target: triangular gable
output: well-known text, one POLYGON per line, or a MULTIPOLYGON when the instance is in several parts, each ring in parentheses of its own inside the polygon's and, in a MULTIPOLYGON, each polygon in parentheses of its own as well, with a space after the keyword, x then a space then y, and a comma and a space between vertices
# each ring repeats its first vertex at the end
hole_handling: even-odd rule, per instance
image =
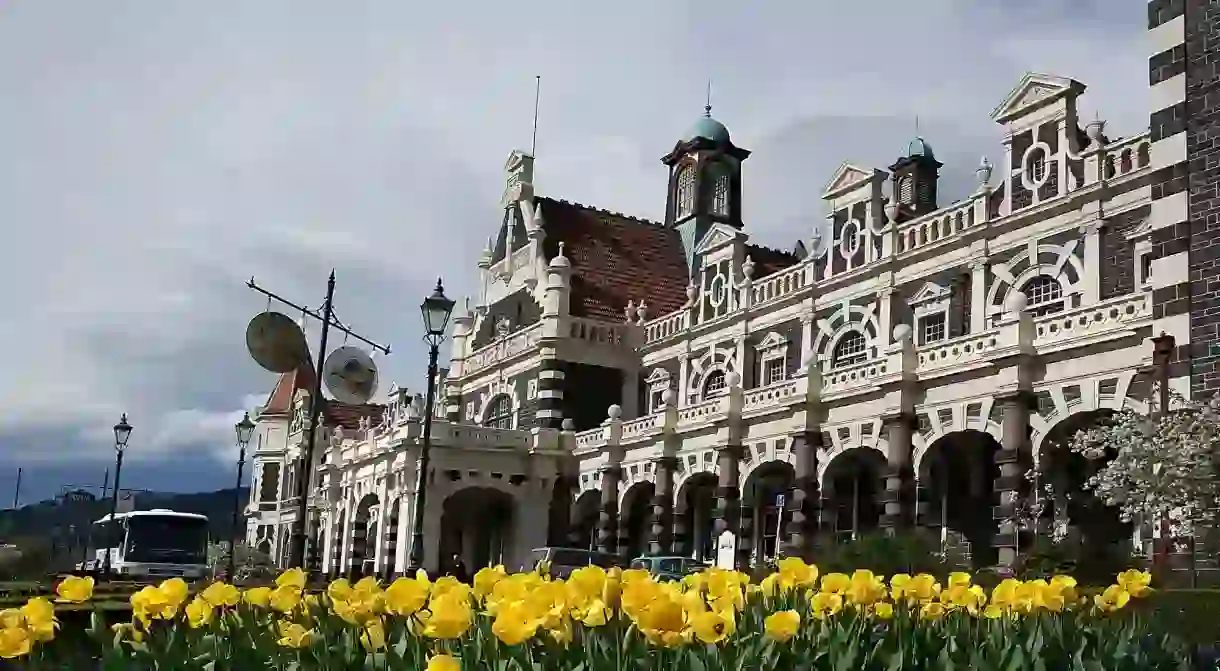
POLYGON ((717 223, 705 233, 695 250, 695 254, 707 254, 735 241, 744 236, 741 232, 734 228, 726 225, 717 223))
POLYGON ((1029 72, 1021 80, 1010 92, 999 106, 993 111, 991 118, 998 123, 1004 123, 1022 114, 1055 101, 1069 93, 1082 94, 1086 87, 1081 83, 1069 78, 1029 72))
POLYGON ((844 161, 829 181, 823 193, 823 199, 829 199, 851 190, 869 180, 873 175, 873 171, 855 166, 844 161))
POLYGON ((782 335, 776 331, 772 331, 758 343, 755 346, 756 351, 763 352, 778 348, 788 343, 788 340, 782 335))
POLYGON ((933 282, 930 281, 925 283, 921 289, 909 300, 909 304, 913 306, 947 297, 950 293, 949 290, 933 282))
POLYGON ((667 383, 671 380, 671 375, 667 369, 658 366, 646 379, 645 382, 651 385, 667 383))

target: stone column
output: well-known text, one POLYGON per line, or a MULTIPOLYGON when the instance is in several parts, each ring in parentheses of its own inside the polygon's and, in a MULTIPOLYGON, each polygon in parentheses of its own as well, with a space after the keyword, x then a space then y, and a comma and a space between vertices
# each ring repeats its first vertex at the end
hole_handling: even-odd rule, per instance
POLYGON ((1033 394, 1025 389, 995 398, 1002 408, 1002 434, 1001 449, 995 458, 1000 470, 993 489, 999 494, 999 504, 994 515, 999 524, 999 531, 994 542, 1000 566, 1010 568, 1016 564, 1021 546, 1022 536, 1017 517, 1020 506, 1025 500, 1029 492, 1028 484, 1025 475, 1032 462, 1029 420, 1030 411, 1036 402, 1033 394))
POLYGON ((650 550, 653 555, 668 555, 673 553, 673 527, 674 473, 678 467, 676 457, 666 456, 654 460, 655 487, 652 503, 652 522, 650 550))
POLYGON ((915 416, 906 412, 883 418, 887 434, 888 452, 887 470, 884 476, 884 492, 882 496, 884 511, 879 525, 891 534, 914 526, 917 505, 914 472, 912 466, 912 436, 916 426, 915 416))
POLYGON ((617 552, 618 510, 619 486, 622 475, 622 468, 617 465, 604 466, 600 471, 601 483, 600 491, 601 497, 598 526, 598 550, 607 553, 613 553, 617 552))
POLYGON ((818 526, 818 513, 820 506, 820 489, 818 479, 818 452, 822 446, 822 437, 820 431, 808 431, 795 439, 793 448, 795 479, 786 507, 790 513, 787 525, 788 541, 783 550, 785 555, 802 557, 807 560, 812 558, 815 551, 818 526))
POLYGON ((556 475, 550 502, 550 512, 547 537, 549 545, 558 546, 564 546, 569 545, 572 532, 571 523, 574 493, 577 489, 577 483, 575 478, 560 470, 556 475))
MULTIPOLYGON (((742 450, 742 445, 728 445, 718 448, 717 455, 719 478, 716 494, 717 502, 715 513, 715 532, 717 537, 725 531, 730 531, 738 536, 740 529, 740 461, 742 450)), ((743 544, 740 535, 737 542, 739 547, 743 544)))

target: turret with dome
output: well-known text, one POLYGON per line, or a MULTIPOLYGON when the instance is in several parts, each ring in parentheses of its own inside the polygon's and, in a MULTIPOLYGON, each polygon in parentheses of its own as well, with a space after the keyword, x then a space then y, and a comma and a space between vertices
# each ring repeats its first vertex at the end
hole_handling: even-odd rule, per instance
POLYGON ((898 207, 898 221, 904 221, 937 210, 937 191, 938 171, 942 164, 936 159, 932 146, 921 136, 916 136, 908 142, 905 153, 889 168, 892 175, 892 193, 898 207))

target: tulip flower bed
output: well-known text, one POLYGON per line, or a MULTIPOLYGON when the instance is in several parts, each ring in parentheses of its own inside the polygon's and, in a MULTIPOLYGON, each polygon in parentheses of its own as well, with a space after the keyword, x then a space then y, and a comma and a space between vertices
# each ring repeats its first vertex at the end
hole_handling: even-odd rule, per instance
POLYGON ((582 568, 565 580, 550 579, 544 570, 510 575, 498 568, 480 570, 469 586, 452 579, 401 578, 384 587, 374 580, 336 581, 322 595, 305 592, 305 575, 297 569, 284 572, 273 586, 246 589, 216 582, 191 597, 181 579, 145 587, 131 597, 133 620, 109 625, 96 612, 87 631, 66 631, 57 620, 55 602, 90 603, 92 579, 65 578, 55 596, 31 598, 22 608, 0 611, 0 656, 19 669, 313 670, 324 669, 456 671, 460 669, 621 671, 640 669, 707 671, 754 669, 1103 669, 1108 671, 1187 668, 1185 648, 1169 636, 1155 634, 1128 605, 1150 593, 1148 573, 1127 570, 1105 591, 1086 597, 1069 576, 1026 582, 1007 580, 989 591, 972 583, 969 574, 951 574, 942 581, 928 575, 878 577, 867 571, 819 575, 817 568, 791 557, 780 561, 778 571, 754 585, 741 573, 712 568, 679 582, 656 582, 644 572, 582 568))

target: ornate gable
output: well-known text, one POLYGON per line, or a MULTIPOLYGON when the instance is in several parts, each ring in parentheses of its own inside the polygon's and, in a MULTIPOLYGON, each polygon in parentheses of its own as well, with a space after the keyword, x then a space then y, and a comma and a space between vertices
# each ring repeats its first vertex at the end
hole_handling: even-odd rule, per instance
POLYGON ((788 343, 788 339, 776 331, 772 331, 762 340, 755 345, 756 352, 768 352, 782 347, 788 343))
POLYGON ((848 192, 865 183, 873 177, 874 171, 860 167, 844 162, 837 170, 824 189, 823 199, 831 199, 848 192))
POLYGON ((709 230, 705 234, 694 252, 697 254, 707 254, 737 241, 745 236, 740 231, 728 225, 717 223, 709 230))
POLYGON ((1069 78, 1029 72, 1021 80, 1010 92, 1001 104, 993 111, 991 118, 998 123, 1005 123, 1034 109, 1053 102, 1069 94, 1078 95, 1084 92, 1085 86, 1081 83, 1069 78))
POLYGON ((923 286, 908 302, 910 306, 915 306, 945 298, 950 295, 950 291, 933 282, 927 281, 923 286))

